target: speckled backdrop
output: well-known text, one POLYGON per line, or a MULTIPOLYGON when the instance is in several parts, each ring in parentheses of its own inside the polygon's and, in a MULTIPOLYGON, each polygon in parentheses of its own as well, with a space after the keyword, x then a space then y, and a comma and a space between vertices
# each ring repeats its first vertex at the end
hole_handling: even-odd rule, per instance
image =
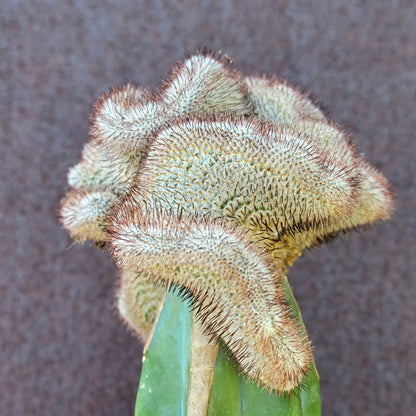
POLYGON ((317 365, 320 372, 324 415, 412 415, 416 406, 415 315, 416 311, 415 190, 416 10, 414 1, 323 1, 124 1, 23 1, 2 0, 0 7, 0 144, 0 185, 1 189, 0 244, 1 299, 0 304, 0 415, 132 415, 139 376, 142 347, 120 324, 113 305, 117 272, 107 255, 90 246, 74 246, 56 221, 56 207, 66 188, 66 171, 76 162, 88 134, 88 114, 92 103, 108 86, 133 81, 154 88, 184 51, 206 46, 224 50, 245 73, 262 72, 277 73, 305 85, 324 102, 334 118, 355 132, 361 152, 389 178, 396 194, 396 212, 391 221, 379 225, 364 233, 346 236, 329 245, 307 253, 289 274, 315 348, 317 365))

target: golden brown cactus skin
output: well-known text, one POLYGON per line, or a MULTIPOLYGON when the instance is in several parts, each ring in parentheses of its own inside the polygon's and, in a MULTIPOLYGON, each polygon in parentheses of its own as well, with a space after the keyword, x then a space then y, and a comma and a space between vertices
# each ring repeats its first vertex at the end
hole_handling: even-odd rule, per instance
POLYGON ((151 331, 155 318, 163 300, 167 293, 166 289, 144 279, 138 278, 137 273, 135 269, 126 269, 121 270, 120 283, 117 293, 117 303, 116 305, 121 317, 127 325, 129 329, 135 333, 142 341, 146 341, 151 331))

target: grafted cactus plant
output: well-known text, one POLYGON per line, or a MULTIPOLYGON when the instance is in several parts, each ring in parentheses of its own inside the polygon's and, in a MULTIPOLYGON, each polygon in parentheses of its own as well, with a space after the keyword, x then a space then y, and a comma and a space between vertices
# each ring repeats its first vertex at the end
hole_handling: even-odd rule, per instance
MULTIPOLYGON (((301 385, 308 391, 308 375, 315 371, 311 346, 285 277, 287 269, 306 248, 313 247, 343 231, 389 217, 392 210, 392 198, 386 181, 358 152, 350 135, 328 118, 309 96, 287 81, 269 77, 244 77, 230 66, 229 62, 218 54, 203 52, 189 57, 177 66, 154 94, 130 84, 115 88, 100 98, 94 106, 90 141, 85 145, 80 162, 69 171, 68 180, 71 189, 63 200, 60 213, 62 224, 76 241, 94 240, 100 247, 109 242, 110 251, 122 273, 117 306, 125 321, 144 341, 150 336, 145 356, 152 357, 151 349, 168 316, 161 307, 169 290, 188 302, 193 312, 180 312, 176 317, 182 327, 173 342, 188 342, 190 354, 184 354, 185 392, 179 406, 183 414, 241 414, 218 407, 210 392, 222 403, 217 393, 227 387, 215 388, 215 359, 227 366, 227 353, 243 377, 260 387, 259 393, 279 398, 287 396, 292 405, 301 385)), ((152 396, 151 403, 158 402, 160 395, 145 385, 151 385, 152 363, 148 365, 139 393, 137 414, 162 414, 162 407, 141 405, 145 394, 152 396)), ((319 414, 319 405, 309 412, 306 397, 291 414, 319 414)), ((279 414, 276 401, 265 414, 279 414)), ((169 382, 180 390, 179 381, 173 379, 169 382)), ((164 309, 175 308, 166 299, 164 309)), ((169 379, 168 364, 163 378, 169 379)))

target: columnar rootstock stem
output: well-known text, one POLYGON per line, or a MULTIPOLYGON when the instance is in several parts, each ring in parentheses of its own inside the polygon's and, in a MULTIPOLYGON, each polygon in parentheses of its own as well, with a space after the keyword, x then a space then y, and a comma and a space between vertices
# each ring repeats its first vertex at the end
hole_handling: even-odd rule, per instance
POLYGON ((191 353, 190 380, 188 403, 188 416, 205 416, 207 411, 213 372, 218 350, 218 343, 209 341, 209 337, 203 334, 203 329, 199 322, 194 317, 192 330, 191 353))

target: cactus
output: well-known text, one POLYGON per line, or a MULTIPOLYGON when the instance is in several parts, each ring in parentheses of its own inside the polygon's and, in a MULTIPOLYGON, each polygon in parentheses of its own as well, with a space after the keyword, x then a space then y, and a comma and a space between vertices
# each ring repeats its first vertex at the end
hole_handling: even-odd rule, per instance
POLYGON ((311 346, 284 275, 305 249, 318 245, 342 232, 389 217, 393 207, 392 196, 386 179, 365 161, 358 152, 351 136, 329 118, 309 95, 287 81, 271 77, 242 77, 222 55, 203 51, 189 57, 177 65, 155 93, 129 84, 113 89, 98 100, 93 110, 90 142, 86 144, 80 162, 69 171, 68 179, 71 189, 63 200, 60 212, 62 224, 76 241, 92 240, 101 245, 107 243, 122 275, 118 298, 119 311, 127 324, 143 339, 147 338, 168 289, 174 290, 184 301, 188 300, 193 312, 192 355, 190 359, 189 414, 205 414, 208 408, 210 386, 218 344, 222 344, 220 357, 228 351, 243 376, 272 394, 292 394, 315 373, 311 346), (204 353, 210 357, 199 377, 195 367, 204 353))

